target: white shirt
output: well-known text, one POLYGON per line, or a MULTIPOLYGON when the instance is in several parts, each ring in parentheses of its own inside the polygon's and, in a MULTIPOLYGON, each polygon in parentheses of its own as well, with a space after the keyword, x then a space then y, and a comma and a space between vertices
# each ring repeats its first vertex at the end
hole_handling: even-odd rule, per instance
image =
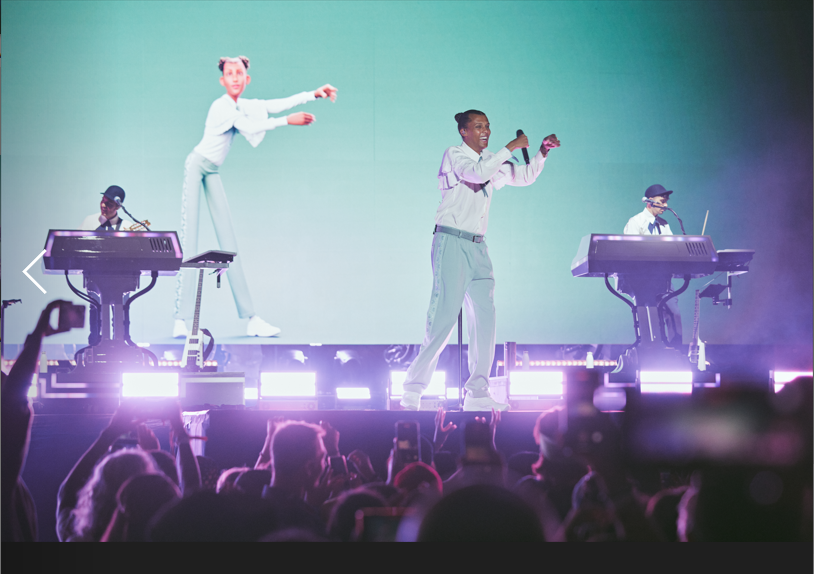
MULTIPOLYGON (((659 235, 659 233, 656 229, 655 226, 651 227, 655 220, 655 216, 645 208, 644 211, 631 218, 625 226, 623 233, 633 235, 659 235)), ((673 235, 668 223, 660 224, 661 235, 673 235)))
POLYGON ((313 92, 304 92, 283 99, 263 100, 237 98, 237 103, 227 94, 214 101, 209 110, 206 120, 203 138, 193 150, 220 167, 228 154, 236 131, 240 132, 254 148, 264 139, 265 132, 287 124, 287 118, 269 118, 268 114, 281 112, 316 99, 313 92))
MULTIPOLYGON (((84 230, 94 231, 108 219, 98 213, 96 214, 91 214, 84 219, 79 229, 84 230)), ((123 221, 116 215, 111 220, 112 226, 117 227, 123 221)))
POLYGON ((530 165, 518 165, 508 161, 512 156, 511 152, 505 147, 494 153, 484 149, 480 155, 463 142, 461 145, 448 148, 444 155, 438 176, 442 199, 436 215, 435 224, 450 227, 483 236, 487 231, 489 209, 493 192, 505 185, 526 186, 534 182, 543 168, 545 159, 540 151, 530 160, 530 165))

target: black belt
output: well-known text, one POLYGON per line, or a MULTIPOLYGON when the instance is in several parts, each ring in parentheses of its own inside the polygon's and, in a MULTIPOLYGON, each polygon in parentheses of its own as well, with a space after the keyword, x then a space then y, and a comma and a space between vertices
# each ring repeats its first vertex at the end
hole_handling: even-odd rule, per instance
POLYGON ((439 233, 437 232, 448 234, 459 237, 463 239, 477 243, 481 243, 484 239, 483 235, 479 235, 473 234, 454 228, 444 226, 436 225, 434 229, 434 233, 439 233))

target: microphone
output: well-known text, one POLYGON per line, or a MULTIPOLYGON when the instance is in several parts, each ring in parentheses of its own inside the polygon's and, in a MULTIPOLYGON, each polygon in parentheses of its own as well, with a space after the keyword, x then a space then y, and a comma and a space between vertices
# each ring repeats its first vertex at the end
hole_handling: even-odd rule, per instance
POLYGON ((643 197, 642 202, 647 204, 664 210, 669 211, 675 216, 679 223, 683 234, 686 235, 686 232, 684 228, 683 222, 676 212, 672 209, 666 205, 660 204, 649 198, 643 197))
MULTIPOLYGON (((527 148, 521 148, 522 150, 523 157, 526 165, 529 165, 530 161, 530 160, 527 148)), ((518 129, 516 133, 516 137, 520 138, 520 136, 524 135, 524 133, 522 129, 518 129)))

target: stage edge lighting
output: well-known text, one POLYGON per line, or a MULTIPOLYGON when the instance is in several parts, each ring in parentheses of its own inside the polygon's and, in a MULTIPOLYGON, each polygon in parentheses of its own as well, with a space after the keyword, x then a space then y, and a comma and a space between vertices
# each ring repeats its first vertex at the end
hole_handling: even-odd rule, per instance
POLYGON ((774 388, 775 392, 779 392, 783 387, 786 384, 798 377, 812 377, 814 374, 812 371, 805 372, 799 371, 771 371, 770 376, 774 384, 774 388))
POLYGON ((641 393, 674 393, 691 394, 693 386, 693 375, 691 371, 678 371, 674 372, 664 371, 641 371, 639 375, 641 393))
POLYGON ((177 373, 159 373, 152 372, 148 373, 122 373, 122 397, 127 398, 137 398, 162 397, 175 398, 179 397, 179 377, 177 373))
POLYGON ((270 372, 263 372, 260 376, 260 396, 266 398, 293 397, 316 397, 316 374, 312 372, 298 372, 292 373, 270 372))
POLYGON ((564 377, 563 372, 557 371, 510 371, 509 394, 511 398, 529 397, 528 396, 538 397, 541 396, 558 397, 563 395, 563 385, 564 377))
POLYGON ((370 400, 371 396, 369 388, 363 387, 336 387, 336 394, 338 400, 370 400))
MULTIPOLYGON (((422 396, 431 396, 446 397, 445 382, 445 371, 436 371, 432 376, 430 383, 422 396)), ((406 379, 406 371, 390 371, 390 396, 395 398, 403 396, 403 386, 406 379)))

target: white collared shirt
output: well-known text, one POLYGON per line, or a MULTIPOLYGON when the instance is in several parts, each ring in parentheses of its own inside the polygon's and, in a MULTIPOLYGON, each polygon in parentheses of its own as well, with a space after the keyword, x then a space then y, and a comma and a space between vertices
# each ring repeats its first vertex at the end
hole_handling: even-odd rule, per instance
MULTIPOLYGON (((645 208, 642 212, 631 218, 625 226, 623 233, 633 235, 660 235, 655 226, 651 230, 650 226, 655 222, 655 216, 645 208)), ((660 224, 661 235, 673 235, 668 223, 660 224)))
POLYGON ((269 118, 267 114, 278 113, 316 99, 313 92, 304 92, 283 99, 263 100, 238 98, 236 103, 227 93, 214 101, 209 110, 206 120, 203 138, 193 150, 220 167, 228 154, 236 131, 240 132, 254 148, 264 139, 265 132, 287 124, 287 118, 269 118))
POLYGON ((442 199, 436 214, 435 224, 454 228, 478 235, 484 235, 487 229, 489 209, 494 191, 506 185, 525 186, 534 182, 543 168, 545 159, 540 151, 530 160, 530 165, 519 165, 508 161, 512 156, 511 152, 503 146, 496 154, 485 149, 480 155, 463 142, 461 145, 448 148, 445 152, 438 176, 442 199))
MULTIPOLYGON (((86 217, 79 228, 81 230, 86 230, 93 231, 97 230, 100 225, 104 224, 108 220, 98 212, 97 214, 92 214, 86 217)), ((115 217, 110 220, 112 225, 115 227, 119 226, 121 220, 117 214, 115 217)))

